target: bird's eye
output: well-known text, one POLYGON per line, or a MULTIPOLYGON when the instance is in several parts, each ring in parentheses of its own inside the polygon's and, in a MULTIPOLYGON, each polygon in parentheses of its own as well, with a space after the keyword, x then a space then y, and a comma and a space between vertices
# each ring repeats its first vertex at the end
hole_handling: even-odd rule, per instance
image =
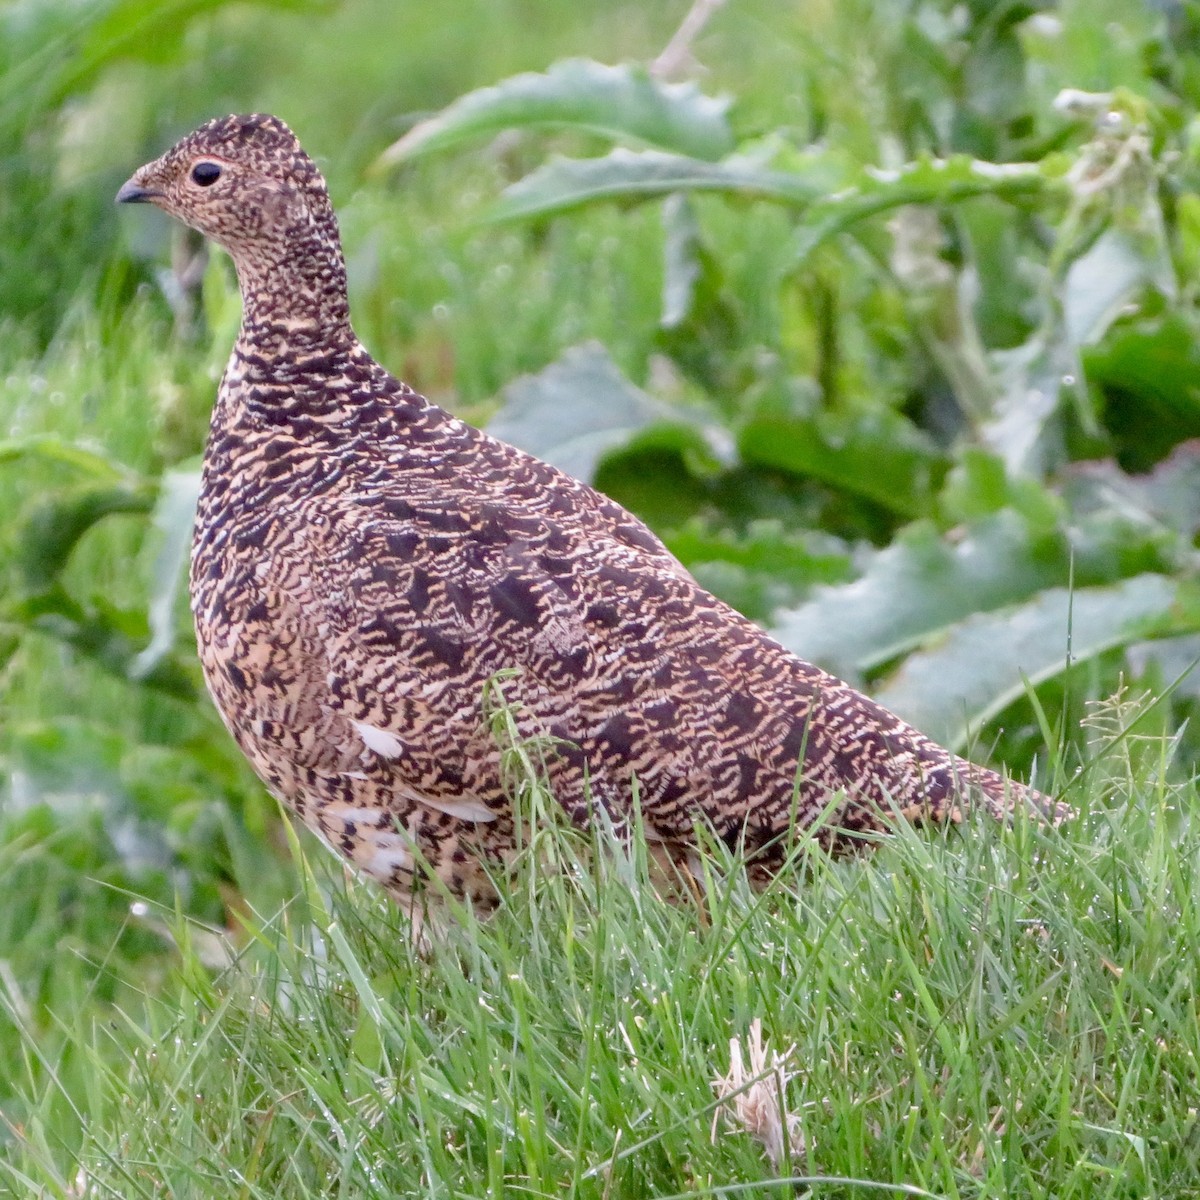
POLYGON ((221 176, 221 167, 216 163, 209 161, 200 161, 192 168, 191 178, 198 186, 207 187, 214 183, 221 176))

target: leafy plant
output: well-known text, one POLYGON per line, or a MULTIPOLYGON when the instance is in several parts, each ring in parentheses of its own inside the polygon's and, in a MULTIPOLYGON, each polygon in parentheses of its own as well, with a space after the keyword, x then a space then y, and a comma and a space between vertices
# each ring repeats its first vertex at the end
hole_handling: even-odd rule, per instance
MULTIPOLYGON (((1164 98, 1162 73, 1122 73, 1106 91, 1082 91, 1068 59, 1046 54, 1098 30, 1099 15, 1073 4, 1035 27, 1023 5, 957 8, 927 2, 903 36, 921 39, 918 62, 885 17, 867 22, 885 89, 904 99, 882 109, 877 146, 906 148, 902 162, 857 161, 836 138, 798 140, 785 130, 739 132, 738 104, 666 82, 648 70, 571 60, 476 91, 416 126, 378 159, 381 171, 502 129, 555 130, 557 145, 591 148, 597 135, 618 144, 607 152, 557 156, 512 182, 482 215, 485 221, 537 225, 607 204, 663 206, 663 302, 656 341, 677 374, 674 426, 713 432, 663 440, 663 406, 643 394, 635 429, 610 401, 623 388, 611 377, 601 388, 562 365, 506 392, 492 429, 552 457, 545 430, 567 426, 556 446, 582 435, 567 414, 583 410, 607 430, 586 453, 563 458, 648 515, 712 585, 741 603, 763 603, 744 573, 706 572, 701 543, 735 543, 773 517, 793 534, 819 527, 836 532, 855 578, 791 577, 792 600, 771 588, 776 631, 796 651, 873 686, 901 712, 957 746, 1035 686, 1094 662, 1110 682, 1126 646, 1197 632, 1195 532, 1183 521, 1140 522, 1119 504, 1079 507, 1071 463, 1094 459, 1138 490, 1116 463, 1144 468, 1197 431, 1190 363, 1194 318, 1180 296, 1194 216, 1169 202, 1186 185, 1189 136, 1171 105, 1186 103, 1188 46, 1156 22, 1133 22, 1134 36, 1159 55, 1180 95, 1164 98), (786 215, 769 272, 754 283, 771 297, 771 325, 747 318, 753 298, 738 290, 726 257, 733 229, 761 218, 765 206, 786 215), (976 84, 986 79, 1007 131, 989 140, 976 84), (885 363, 901 349, 917 366, 916 379, 900 390, 885 363), (1141 393, 1157 417, 1151 443, 1134 436, 1141 393), (699 147, 679 131, 710 130, 699 147), (1028 87, 1040 70, 1041 107, 1028 87)), ((840 61, 812 67, 828 88, 840 61)))
MULTIPOLYGON (((0 245, 5 246, 6 264, 0 279, 0 313, 18 320, 44 344, 61 320, 65 306, 82 288, 95 286, 112 251, 111 188, 96 185, 95 168, 84 151, 93 138, 80 102, 99 89, 120 68, 135 62, 177 68, 188 54, 187 35, 197 21, 230 7, 228 0, 92 0, 84 5, 55 0, 48 2, 7 4, 0 9, 0 245), (82 136, 72 123, 84 124, 82 136)), ((273 8, 314 11, 325 0, 256 0, 273 8)))

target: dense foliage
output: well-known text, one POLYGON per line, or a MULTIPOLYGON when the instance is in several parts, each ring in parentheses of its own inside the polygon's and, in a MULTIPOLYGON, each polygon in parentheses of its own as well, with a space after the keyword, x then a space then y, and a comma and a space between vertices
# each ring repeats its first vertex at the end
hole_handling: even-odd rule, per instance
MULTIPOLYGON (((183 594, 183 566, 206 415, 239 315, 230 265, 163 221, 118 219, 110 197, 132 168, 214 112, 271 108, 289 120, 326 171, 343 223, 357 331, 382 360, 429 395, 598 485, 645 517, 700 580, 804 654, 862 685, 931 734, 1067 792, 1084 809, 1187 808, 1174 790, 1197 775, 1200 632, 1200 9, 1194 0, 805 0, 729 0, 689 42, 674 38, 685 6, 462 0, 456 21, 384 0, 276 0, 247 7, 214 0, 23 0, 0 9, 0 986, 0 1062, 26 1060, 24 1079, 0 1077, 0 1105, 18 1161, 26 1129, 42 1129, 42 1164, 68 1162, 90 1099, 104 1110, 125 1071, 122 1046, 89 1041, 90 1022, 116 1010, 138 1029, 171 1027, 138 1016, 179 960, 191 1022, 249 994, 201 980, 250 911, 271 915, 299 886, 277 817, 202 695, 183 594), (207 957, 147 903, 220 929, 207 957), (1089 743, 1081 717, 1125 686, 1119 721, 1089 743)), ((1071 951, 1121 966, 1125 936, 1145 936, 1141 1004, 1174 951, 1133 877, 1141 849, 1167 873, 1178 938, 1195 928, 1183 897, 1194 852, 1185 811, 1169 863, 1150 823, 1084 825, 1075 857, 1109 846, 1115 866, 1094 895, 1136 933, 1096 933, 1082 884, 1061 919, 1071 951)), ((897 851, 898 904, 969 903, 970 880, 944 844, 897 851), (925 852, 950 857, 948 890, 929 897, 904 871, 925 852)), ((972 1195, 971 1148, 928 1175, 868 1153, 854 1171, 972 1195)), ((1022 1180, 1055 1180, 1076 1145, 1065 1113, 1106 1124, 1062 1081, 1055 1149, 1022 1180)), ((487 1166, 553 1191, 559 1168, 533 1159, 566 1134, 540 1126, 523 1165, 487 1166)), ((820 866, 825 921, 846 888, 879 920, 880 890, 820 866)), ((736 937, 789 938, 807 910, 781 905, 740 925, 736 937)), ((1168 1190, 1194 1152, 1152 1174, 1144 1144, 1126 1195, 1168 1190)), ((997 977, 1049 1004, 1058 977, 1006 963, 997 977)), ((708 1166, 645 1174, 644 1187, 703 1194, 708 1166)), ((363 1034, 378 1072, 402 1026, 389 1015, 363 1034)), ((1019 888, 1038 851, 1020 842, 1016 866, 986 859, 1000 886, 1019 888)), ((1168 1054, 1189 1054, 1179 996, 1168 1020, 1168 1054)), ((1000 951, 954 921, 948 939, 982 958, 1000 951)), ((454 1171, 440 1150, 421 1166, 431 1195, 454 1171)), ((454 1160, 438 1079, 433 1127, 454 1160)), ((987 1017, 990 1039, 1035 1010, 987 1017)), ((1067 1001, 1062 1036, 1087 1022, 1067 1001)), ((928 1038, 945 1040, 922 996, 928 1038)), ((547 922, 583 920, 566 902, 547 922)), ((437 982, 411 960, 415 989, 437 982)), ((868 1120, 904 1123, 899 1106, 868 1120)))

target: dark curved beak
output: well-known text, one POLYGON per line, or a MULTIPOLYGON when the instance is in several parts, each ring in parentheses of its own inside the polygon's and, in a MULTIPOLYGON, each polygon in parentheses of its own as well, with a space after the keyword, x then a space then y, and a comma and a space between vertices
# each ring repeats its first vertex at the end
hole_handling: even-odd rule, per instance
POLYGON ((163 193, 155 189, 145 187, 137 182, 137 174, 121 186, 115 197, 115 203, 146 203, 162 197, 163 193))

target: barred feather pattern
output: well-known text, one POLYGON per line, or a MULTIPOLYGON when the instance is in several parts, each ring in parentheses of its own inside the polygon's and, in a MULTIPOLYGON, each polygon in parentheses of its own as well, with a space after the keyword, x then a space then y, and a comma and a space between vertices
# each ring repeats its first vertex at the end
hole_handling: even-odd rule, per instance
POLYGON ((244 299, 242 327, 218 393, 204 464, 191 570, 192 607, 205 678, 223 720, 267 786, 340 853, 403 900, 432 872, 455 894, 485 906, 495 899, 491 876, 514 851, 514 824, 497 745, 481 708, 485 683, 503 671, 521 736, 552 739, 548 782, 568 815, 584 823, 602 806, 618 829, 627 820, 635 790, 649 836, 685 848, 701 825, 750 854, 756 873, 768 874, 785 858, 795 832, 819 820, 847 834, 886 829, 895 817, 955 822, 972 802, 999 818, 1024 805, 1055 821, 1067 811, 1045 796, 953 755, 847 684, 797 657, 697 584, 648 528, 615 502, 549 465, 470 426, 400 383, 371 358, 352 332, 336 221, 319 171, 282 120, 253 113, 211 121, 133 175, 117 198, 154 203, 230 250, 244 299))

